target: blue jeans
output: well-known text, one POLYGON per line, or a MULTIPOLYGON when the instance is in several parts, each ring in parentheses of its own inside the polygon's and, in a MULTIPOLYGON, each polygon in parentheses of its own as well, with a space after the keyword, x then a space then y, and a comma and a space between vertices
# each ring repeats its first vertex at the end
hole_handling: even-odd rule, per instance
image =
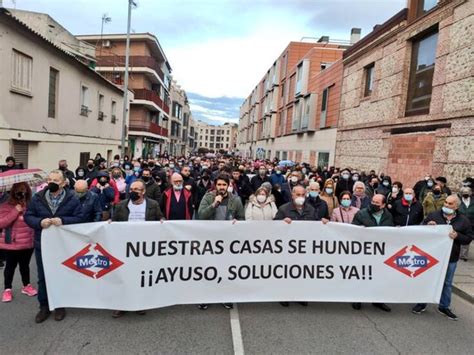
MULTIPOLYGON (((440 300, 439 304, 439 308, 446 309, 444 308, 449 308, 450 304, 451 304, 452 286, 453 281, 455 272, 457 266, 457 262, 449 262, 442 291, 440 300)), ((424 304, 417 304, 422 306, 427 307, 426 306, 425 302, 424 304)))
POLYGON ((46 307, 49 309, 47 293, 43 264, 41 252, 41 248, 38 244, 40 243, 35 242, 35 257, 37 266, 38 282, 38 300, 41 307, 46 307))

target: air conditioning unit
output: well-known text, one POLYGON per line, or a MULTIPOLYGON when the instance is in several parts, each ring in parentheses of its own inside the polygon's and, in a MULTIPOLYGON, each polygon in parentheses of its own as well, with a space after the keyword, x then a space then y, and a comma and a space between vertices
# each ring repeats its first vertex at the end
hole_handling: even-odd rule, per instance
POLYGON ((102 47, 105 48, 109 48, 111 47, 111 43, 110 40, 103 40, 102 43, 102 47))

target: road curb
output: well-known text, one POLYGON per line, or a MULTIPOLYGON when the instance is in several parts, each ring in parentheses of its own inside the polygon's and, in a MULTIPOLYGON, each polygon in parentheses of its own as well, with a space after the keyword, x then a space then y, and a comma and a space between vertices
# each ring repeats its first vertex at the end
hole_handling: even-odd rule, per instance
POLYGON ((467 293, 460 288, 453 284, 453 291, 454 293, 472 304, 474 304, 474 296, 467 293))

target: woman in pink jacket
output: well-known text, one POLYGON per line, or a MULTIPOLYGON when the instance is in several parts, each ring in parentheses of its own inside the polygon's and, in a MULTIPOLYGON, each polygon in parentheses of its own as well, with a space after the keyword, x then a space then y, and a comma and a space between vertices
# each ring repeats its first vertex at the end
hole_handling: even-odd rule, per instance
POLYGON ((348 191, 343 191, 340 195, 340 199, 341 203, 340 203, 339 207, 333 209, 331 217, 331 221, 333 222, 346 223, 351 224, 353 219, 355 215, 359 210, 357 207, 351 206, 352 198, 352 194, 348 191))
POLYGON ((19 264, 23 285, 21 293, 31 296, 35 296, 38 292, 30 285, 30 273, 29 266, 34 248, 34 231, 25 222, 23 216, 28 204, 31 200, 32 194, 30 187, 25 183, 18 183, 13 185, 11 190, 9 199, 0 206, 0 227, 1 231, 0 240, 0 249, 4 249, 6 256, 6 265, 4 271, 4 277, 5 289, 2 296, 2 302, 9 302, 13 299, 12 288, 12 284, 16 266, 19 264))

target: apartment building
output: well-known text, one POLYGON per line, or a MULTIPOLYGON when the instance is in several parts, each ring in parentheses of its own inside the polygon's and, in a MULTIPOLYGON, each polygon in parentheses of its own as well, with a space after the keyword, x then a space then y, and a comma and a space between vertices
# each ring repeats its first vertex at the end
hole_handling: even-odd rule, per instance
MULTIPOLYGON (((330 41, 329 37, 323 36, 316 41, 304 42, 291 42, 273 64, 241 106, 239 124, 238 147, 241 155, 254 158, 269 159, 276 157, 283 160, 287 159, 307 162, 320 165, 330 165, 334 162, 337 126, 339 111, 339 101, 342 79, 342 54, 350 45, 351 41, 330 41)), ((360 29, 352 29, 352 42, 358 41, 360 34, 360 29)))
MULTIPOLYGON (((135 33, 130 35, 129 80, 129 88, 134 94, 129 113, 128 141, 130 154, 137 157, 155 156, 169 149, 169 137, 168 122, 170 118, 170 78, 171 68, 166 56, 158 40, 152 33, 135 33)), ((123 85, 125 66, 126 34, 104 34, 102 35, 82 35, 76 37, 96 47, 97 66, 96 70, 119 86, 123 85)))
POLYGON ((90 48, 82 43, 70 51, 61 44, 78 43, 74 36, 46 14, 10 11, 0 7, 0 161, 4 161, 6 156, 13 155, 26 167, 34 167, 49 170, 57 168, 59 159, 67 159, 71 169, 85 165, 88 159, 99 153, 111 162, 113 155, 120 153, 123 98, 122 90, 89 67, 90 62, 94 62, 93 56, 77 52, 77 48, 90 48), (61 30, 61 35, 45 37, 47 27, 52 31, 61 30), (22 22, 25 17, 30 19, 28 23, 22 22))
POLYGON ((230 153, 235 152, 237 145, 238 124, 226 123, 222 125, 211 125, 201 121, 198 121, 196 127, 197 140, 196 145, 197 150, 201 152, 224 153, 230 153))
POLYGON ((171 96, 171 112, 169 126, 169 136, 170 140, 169 149, 169 154, 176 156, 185 156, 189 154, 194 147, 194 141, 191 147, 189 143, 192 127, 192 139, 194 140, 194 128, 190 124, 191 112, 188 99, 185 90, 178 85, 176 81, 172 81, 170 90, 171 96))
POLYGON ((456 0, 409 0, 407 8, 400 11, 344 53, 343 64, 344 68, 339 125, 337 139, 336 165, 357 167, 364 170, 376 169, 409 186, 428 173, 437 176, 446 176, 450 185, 456 187, 465 177, 474 175, 474 83, 473 79, 474 57, 474 7, 472 1, 456 0))

